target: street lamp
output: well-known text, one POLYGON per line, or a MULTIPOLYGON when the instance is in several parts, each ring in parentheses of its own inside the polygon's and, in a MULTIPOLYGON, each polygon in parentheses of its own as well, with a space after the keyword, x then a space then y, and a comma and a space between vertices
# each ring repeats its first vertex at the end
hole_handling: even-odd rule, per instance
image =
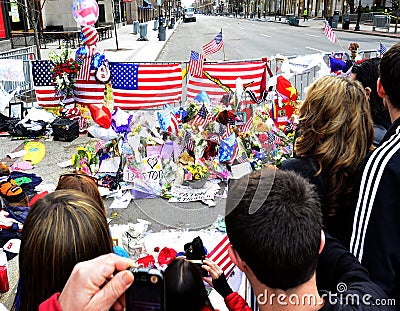
POLYGON ((361 11, 362 7, 361 2, 361 0, 359 0, 358 11, 357 20, 356 25, 354 31, 360 31, 360 27, 361 11))

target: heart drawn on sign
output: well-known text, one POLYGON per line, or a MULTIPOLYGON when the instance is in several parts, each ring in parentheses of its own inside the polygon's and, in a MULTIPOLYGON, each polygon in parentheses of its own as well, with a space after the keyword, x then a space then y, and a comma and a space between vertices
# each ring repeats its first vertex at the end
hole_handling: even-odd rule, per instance
POLYGON ((149 166, 153 169, 155 169, 153 168, 157 165, 158 161, 158 158, 156 157, 150 157, 152 158, 148 158, 147 162, 149 166))

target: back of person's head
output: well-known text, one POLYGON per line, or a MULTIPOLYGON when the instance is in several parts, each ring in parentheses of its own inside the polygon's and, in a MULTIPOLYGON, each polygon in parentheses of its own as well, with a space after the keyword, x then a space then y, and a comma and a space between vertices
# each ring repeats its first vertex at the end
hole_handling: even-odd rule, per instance
POLYGON ((59 180, 57 185, 56 190, 73 189, 81 191, 88 195, 97 202, 102 209, 105 216, 106 214, 103 200, 97 186, 97 179, 94 177, 89 175, 83 171, 76 170, 72 172, 64 174, 59 177, 59 180))
POLYGON ((209 306, 212 311, 213 309, 211 304, 199 270, 194 264, 182 258, 177 258, 171 262, 166 269, 164 274, 166 295, 165 294, 166 302, 166 311, 188 311, 186 310, 198 311, 202 310, 204 306, 209 306))
POLYGON ((370 90, 369 100, 371 113, 374 124, 381 125, 387 129, 391 126, 390 116, 388 112, 385 108, 383 104, 383 99, 378 95, 377 88, 377 81, 379 77, 379 70, 380 58, 371 58, 353 66, 351 71, 355 76, 356 81, 360 81, 364 88, 369 88, 370 90))
POLYGON ((397 43, 390 48, 387 52, 386 51, 381 59, 379 70, 379 74, 381 83, 390 102, 396 109, 400 110, 400 91, 399 93, 400 85, 400 43, 397 43))
POLYGON ((318 196, 310 183, 300 176, 290 171, 282 171, 269 168, 257 171, 229 183, 225 217, 227 233, 233 248, 254 274, 259 281, 270 288, 286 290, 296 287, 308 281, 315 274, 321 241, 322 217, 318 196))
POLYGON ((316 160, 319 165, 318 176, 321 172, 327 179, 327 192, 324 206, 327 210, 325 214, 335 215, 337 207, 342 203, 350 199, 352 183, 351 179, 359 164, 368 152, 372 144, 374 135, 368 100, 360 82, 346 78, 334 76, 324 76, 311 84, 307 92, 306 97, 299 110, 300 137, 296 138, 295 149, 297 156, 309 156, 316 160))
POLYGON ((69 277, 75 265, 79 262, 88 260, 113 251, 112 239, 107 221, 97 203, 91 198, 80 191, 72 190, 58 190, 40 199, 32 206, 24 223, 19 256, 20 282, 19 286, 20 310, 37 310, 39 304, 57 292, 61 292, 69 277))

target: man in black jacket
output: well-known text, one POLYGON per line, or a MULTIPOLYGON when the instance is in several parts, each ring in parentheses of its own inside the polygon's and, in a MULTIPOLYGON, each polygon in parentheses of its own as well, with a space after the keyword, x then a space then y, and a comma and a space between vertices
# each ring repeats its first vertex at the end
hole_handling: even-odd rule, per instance
POLYGON ((400 51, 400 43, 396 43, 384 54, 380 62, 377 86, 378 93, 389 112, 392 124, 377 148, 364 159, 359 168, 359 173, 353 190, 356 196, 354 217, 351 236, 349 237, 350 243, 350 250, 358 259, 365 268, 369 271, 371 279, 381 287, 389 296, 397 300, 397 305, 400 305, 400 198, 399 194, 400 176, 400 51))
POLYGON ((369 279, 368 274, 353 255, 348 252, 339 242, 322 231, 322 216, 318 196, 309 182, 293 172, 273 169, 264 169, 245 176, 230 183, 228 194, 225 219, 228 237, 232 246, 229 250, 230 256, 235 263, 246 275, 255 293, 259 310, 338 310, 394 310, 383 291, 369 279), (316 266, 320 266, 319 272, 324 273, 324 278, 331 284, 336 284, 336 288, 324 290, 316 287, 316 266))

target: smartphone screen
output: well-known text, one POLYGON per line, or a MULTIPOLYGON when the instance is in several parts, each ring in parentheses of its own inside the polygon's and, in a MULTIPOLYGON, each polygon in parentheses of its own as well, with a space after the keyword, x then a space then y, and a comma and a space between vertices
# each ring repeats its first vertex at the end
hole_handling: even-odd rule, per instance
POLYGON ((127 311, 164 311, 164 283, 163 278, 161 274, 158 275, 150 274, 146 272, 138 272, 134 274, 134 283, 128 289, 126 293, 126 305, 127 311))

